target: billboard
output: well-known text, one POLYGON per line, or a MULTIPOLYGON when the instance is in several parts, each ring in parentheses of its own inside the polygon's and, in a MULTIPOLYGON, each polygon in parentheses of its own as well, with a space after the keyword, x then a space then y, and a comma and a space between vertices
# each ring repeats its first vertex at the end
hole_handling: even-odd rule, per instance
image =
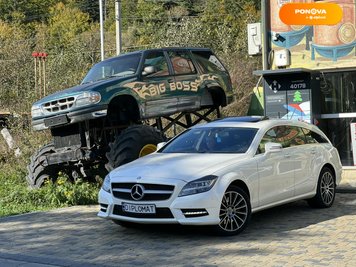
POLYGON ((272 50, 276 51, 287 48, 291 51, 291 68, 326 69, 340 67, 356 67, 356 39, 355 0, 314 1, 312 0, 270 0, 269 3, 269 32, 272 50), (341 19, 337 24, 331 25, 289 25, 282 22, 279 12, 283 5, 290 3, 335 3, 340 6, 342 13, 341 19))

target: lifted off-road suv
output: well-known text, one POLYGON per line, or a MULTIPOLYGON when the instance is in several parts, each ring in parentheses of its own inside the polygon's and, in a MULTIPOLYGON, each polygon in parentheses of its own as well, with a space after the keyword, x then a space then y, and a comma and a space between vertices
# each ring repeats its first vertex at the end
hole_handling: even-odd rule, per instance
POLYGON ((27 181, 31 187, 40 187, 46 179, 55 180, 60 169, 75 179, 80 176, 89 178, 93 165, 105 167, 109 170, 155 151, 157 143, 163 141, 168 130, 176 125, 187 128, 203 120, 209 121, 208 115, 220 116, 219 107, 227 104, 232 92, 231 81, 227 71, 211 50, 202 48, 165 48, 134 52, 108 59, 97 64, 90 70, 80 85, 49 95, 33 104, 32 109, 32 124, 35 130, 50 129, 53 140, 34 154, 28 167, 27 181))

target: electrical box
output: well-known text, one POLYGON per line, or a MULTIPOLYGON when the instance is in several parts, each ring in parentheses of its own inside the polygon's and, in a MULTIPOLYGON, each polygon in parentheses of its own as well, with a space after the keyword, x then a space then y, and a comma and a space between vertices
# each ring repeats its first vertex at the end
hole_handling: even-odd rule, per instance
POLYGON ((286 49, 282 49, 284 50, 275 51, 274 56, 274 62, 276 67, 281 68, 285 68, 290 66, 291 64, 291 55, 290 50, 286 49))
POLYGON ((262 45, 261 38, 261 23, 253 23, 247 25, 248 39, 248 53, 250 56, 255 55, 260 55, 262 47, 260 46, 262 45))

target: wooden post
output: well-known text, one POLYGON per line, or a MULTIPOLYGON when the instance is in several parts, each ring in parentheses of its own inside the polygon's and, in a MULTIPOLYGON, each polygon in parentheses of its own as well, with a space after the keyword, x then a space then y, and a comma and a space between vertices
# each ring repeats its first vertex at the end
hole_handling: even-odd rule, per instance
POLYGON ((43 96, 47 95, 46 94, 46 57, 44 56, 42 57, 43 63, 43 96))
POLYGON ((42 74, 42 68, 41 59, 39 56, 38 63, 38 71, 39 75, 38 80, 39 96, 39 99, 42 98, 42 76, 41 78, 42 74))
POLYGON ((37 69, 37 64, 38 52, 33 52, 32 55, 34 58, 34 65, 35 77, 34 75, 35 83, 35 95, 37 99, 39 96, 38 84, 37 69))

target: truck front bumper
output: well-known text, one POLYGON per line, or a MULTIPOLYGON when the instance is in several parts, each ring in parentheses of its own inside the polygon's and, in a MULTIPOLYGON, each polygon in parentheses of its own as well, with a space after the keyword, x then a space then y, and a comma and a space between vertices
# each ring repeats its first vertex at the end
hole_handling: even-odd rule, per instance
POLYGON ((91 107, 79 110, 66 113, 60 113, 50 116, 32 120, 32 128, 36 131, 47 129, 53 127, 80 122, 106 116, 107 114, 107 105, 103 106, 96 106, 95 108, 91 107), (66 120, 62 120, 63 117, 66 120))

